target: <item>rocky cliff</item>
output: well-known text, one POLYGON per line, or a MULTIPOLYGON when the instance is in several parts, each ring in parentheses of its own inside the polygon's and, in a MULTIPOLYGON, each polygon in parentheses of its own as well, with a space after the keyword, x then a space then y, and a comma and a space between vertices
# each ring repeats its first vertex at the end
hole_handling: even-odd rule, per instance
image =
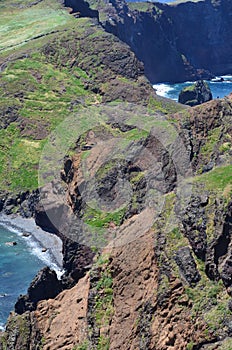
MULTIPOLYGON (((29 349, 36 349, 38 345, 45 349, 143 349, 231 349, 231 288, 232 284, 230 263, 231 259, 231 140, 231 126, 232 104, 230 98, 221 99, 168 116, 169 138, 165 136, 166 122, 152 111, 147 111, 143 126, 143 133, 130 125, 130 118, 126 119, 128 112, 135 124, 135 115, 145 114, 146 107, 135 110, 133 105, 124 105, 123 114, 118 114, 118 108, 122 111, 123 105, 106 106, 94 108, 91 112, 99 112, 99 119, 108 112, 108 121, 105 126, 92 128, 78 142, 75 154, 66 159, 62 178, 66 186, 66 199, 71 210, 85 227, 85 245, 92 246, 95 256, 91 267, 76 278, 77 283, 70 289, 65 290, 52 299, 37 302, 36 310, 17 315, 12 314, 3 343, 9 349, 19 349, 26 343, 29 349), (106 205, 115 200, 120 209, 112 207, 110 212, 100 207, 96 209, 80 193, 83 186, 91 189, 91 181, 86 176, 89 172, 94 174, 95 189, 106 205), (122 173, 132 190, 125 206, 120 202, 125 190, 118 191, 118 183, 122 173), (118 147, 116 154, 111 153, 119 137, 122 148, 118 147), (148 173, 156 158, 156 172, 148 173), (148 133, 146 125, 152 121, 152 129, 148 133), (186 152, 179 153, 181 141, 186 152), (23 323, 22 330, 18 332, 19 323, 23 323), (157 204, 161 206, 157 216, 157 204), (37 345, 33 344, 36 333, 37 345), (108 146, 102 149, 102 143, 108 146), (118 155, 124 154, 123 160, 118 155)), ((84 243, 74 221, 70 233, 75 241, 84 243)), ((72 260, 80 258, 80 253, 70 249, 72 260)), ((33 290, 30 286, 29 297, 33 290)))
MULTIPOLYGON (((47 267, 39 273, 29 286, 27 295, 20 297, 7 323, 6 330, 1 336, 0 349, 15 350, 134 349, 179 350, 232 349, 232 343, 232 277, 231 265, 232 185, 231 181, 232 133, 232 101, 230 96, 190 108, 157 97, 143 74, 143 66, 129 47, 112 34, 105 31, 97 22, 96 10, 86 5, 90 18, 79 18, 79 8, 65 10, 60 2, 43 0, 35 3, 25 0, 18 3, 2 1, 1 9, 7 19, 8 31, 0 58, 2 63, 1 82, 1 125, 0 158, 1 209, 8 213, 19 213, 25 216, 34 216, 36 223, 49 232, 53 232, 62 238, 65 273, 60 281, 47 267), (23 36, 15 36, 14 27, 8 25, 12 12, 23 26, 23 36), (42 14, 49 17, 43 22, 42 14)), ((99 12, 101 22, 104 13, 99 12)), ((116 11, 112 4, 112 15, 116 11)))
POLYGON ((178 101, 180 103, 185 104, 191 106, 195 106, 203 103, 212 100, 212 94, 210 89, 207 83, 206 82, 201 80, 188 87, 183 88, 179 94, 178 101))
POLYGON ((95 2, 89 1, 93 8, 98 9, 100 16, 100 20, 106 30, 116 35, 130 46, 140 60, 144 63, 146 75, 152 83, 163 81, 179 82, 183 81, 209 78, 215 75, 219 75, 230 73, 232 69, 231 62, 231 33, 230 35, 232 7, 230 0, 223 0, 219 1, 207 0, 194 2, 190 1, 171 4, 151 3, 127 3, 123 1, 113 0, 96 4, 95 2))

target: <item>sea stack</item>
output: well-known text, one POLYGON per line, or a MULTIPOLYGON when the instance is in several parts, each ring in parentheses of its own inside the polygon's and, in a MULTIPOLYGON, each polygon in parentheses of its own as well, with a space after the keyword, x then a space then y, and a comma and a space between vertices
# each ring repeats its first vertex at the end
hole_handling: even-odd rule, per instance
POLYGON ((187 105, 191 106, 195 106, 211 100, 212 100, 212 94, 210 89, 208 85, 205 81, 201 80, 197 81, 197 82, 190 86, 188 86, 182 89, 179 95, 178 102, 187 105))

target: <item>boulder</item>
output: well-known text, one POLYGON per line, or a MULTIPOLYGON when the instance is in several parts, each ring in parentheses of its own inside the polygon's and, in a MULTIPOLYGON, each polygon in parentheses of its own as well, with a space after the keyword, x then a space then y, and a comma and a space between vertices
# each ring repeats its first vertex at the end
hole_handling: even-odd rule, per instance
POLYGON ((212 94, 210 89, 208 85, 205 81, 201 80, 197 81, 197 82, 190 86, 188 86, 182 89, 179 95, 178 101, 179 103, 187 105, 192 106, 198 105, 208 101, 212 100, 212 94))
POLYGON ((190 286, 194 286, 200 281, 201 277, 197 269, 197 266, 194 259, 190 249, 188 248, 190 247, 182 247, 177 251, 175 256, 174 258, 179 268, 180 273, 188 283, 190 286))
POLYGON ((41 300, 47 300, 51 298, 55 298, 62 290, 62 286, 61 281, 59 281, 57 277, 56 272, 52 270, 48 267, 46 267, 40 270, 34 279, 29 286, 28 291, 26 295, 21 295, 18 299, 15 305, 15 312, 18 314, 22 314, 27 311, 32 311, 36 309, 37 303, 41 300))

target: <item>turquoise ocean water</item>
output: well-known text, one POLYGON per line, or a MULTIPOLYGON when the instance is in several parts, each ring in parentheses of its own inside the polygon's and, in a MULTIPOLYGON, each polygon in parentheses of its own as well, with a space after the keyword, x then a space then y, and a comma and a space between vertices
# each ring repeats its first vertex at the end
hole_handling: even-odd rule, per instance
MULTIPOLYGON (((153 85, 153 86, 156 90, 156 92, 158 95, 166 97, 172 99, 176 101, 178 100, 178 96, 182 88, 193 84, 193 82, 183 82, 185 83, 173 84, 165 83, 161 83, 153 85)), ((226 76, 221 76, 225 79, 224 80, 223 82, 217 82, 207 81, 208 84, 211 90, 214 99, 224 97, 232 92, 232 75, 224 75, 226 76)))
POLYGON ((16 230, 5 227, 0 225, 0 329, 3 329, 5 323, 10 311, 14 309, 14 305, 19 295, 25 293, 31 281, 39 270, 46 265, 38 256, 41 250, 36 244, 35 242, 28 244, 28 238, 21 237, 16 230), (18 245, 12 246, 8 245, 5 243, 15 241, 16 241, 18 245))

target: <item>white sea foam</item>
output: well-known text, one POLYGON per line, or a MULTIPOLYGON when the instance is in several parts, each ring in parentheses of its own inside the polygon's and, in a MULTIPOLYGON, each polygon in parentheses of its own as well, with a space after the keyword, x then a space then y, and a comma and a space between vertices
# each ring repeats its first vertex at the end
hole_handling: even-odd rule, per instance
MULTIPOLYGON (((23 237, 23 238, 28 246, 29 246, 31 254, 33 254, 37 256, 40 260, 52 269, 56 271, 58 277, 59 279, 64 271, 54 262, 54 257, 48 252, 50 251, 43 252, 42 249, 43 248, 38 242, 33 239, 33 236, 29 236, 31 237, 23 237)), ((19 233, 20 235, 22 234, 20 233, 19 233)))
MULTIPOLYGON (((30 253, 36 256, 47 266, 56 271, 58 279, 60 278, 64 271, 62 269, 55 260, 57 258, 56 253, 61 250, 61 242, 59 242, 59 238, 56 236, 43 231, 38 228, 40 236, 43 232, 43 242, 36 237, 34 225, 30 220, 30 224, 28 219, 7 217, 4 215, 0 215, 0 224, 12 232, 18 235, 25 240, 25 242, 30 249, 30 253), (29 233, 29 237, 23 237, 23 232, 29 233), (46 252, 41 250, 45 247, 49 249, 46 252), (55 245, 59 246, 55 250, 55 245)), ((61 261, 58 262, 61 263, 61 261)))
POLYGON ((8 294, 2 293, 4 294, 0 294, 0 298, 4 298, 8 296, 8 294))
MULTIPOLYGON (((221 98, 231 93, 232 89, 232 75, 230 74, 216 77, 215 78, 216 81, 210 80, 209 79, 208 83, 210 87, 214 98, 220 97, 221 98), (220 80, 221 78, 225 79, 221 82, 220 80)), ((174 84, 162 83, 154 84, 153 87, 156 91, 157 95, 158 95, 169 98, 175 101, 178 101, 178 97, 181 90, 185 87, 193 84, 195 82, 193 81, 185 81, 187 82, 174 84)))
POLYGON ((0 323, 0 331, 4 331, 5 329, 4 324, 2 323, 0 323))
POLYGON ((208 82, 211 84, 211 83, 216 84, 224 83, 223 84, 223 85, 226 84, 231 84, 232 82, 232 75, 225 75, 221 76, 216 76, 215 79, 214 79, 208 82), (223 79, 222 81, 220 80, 223 79))
POLYGON ((173 91, 173 87, 172 87, 168 84, 162 83, 158 83, 160 84, 154 84, 153 87, 156 91, 157 95, 164 96, 162 97, 167 97, 168 95, 168 91, 169 93, 172 89, 173 91))
POLYGON ((232 75, 224 75, 220 77, 224 78, 222 79, 232 79, 232 75))

